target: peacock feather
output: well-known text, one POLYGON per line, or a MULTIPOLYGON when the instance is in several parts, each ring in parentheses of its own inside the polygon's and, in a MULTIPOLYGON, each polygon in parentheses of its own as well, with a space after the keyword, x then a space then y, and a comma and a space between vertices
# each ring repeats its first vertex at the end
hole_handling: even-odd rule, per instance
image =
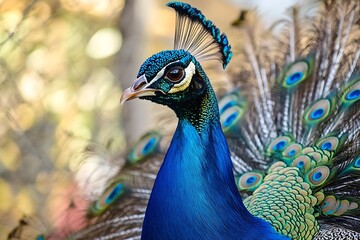
MULTIPOLYGON (((305 6, 294 6, 282 24, 282 32, 271 34, 255 34, 254 25, 246 19, 250 13, 242 14, 241 24, 237 24, 243 40, 241 50, 238 54, 242 61, 237 63, 241 70, 233 76, 231 84, 233 88, 218 100, 201 63, 208 60, 219 60, 225 69, 232 57, 231 47, 226 36, 197 9, 185 3, 171 2, 166 5, 176 10, 177 18, 174 45, 174 49, 160 52, 147 59, 140 68, 137 78, 129 88, 124 91, 121 102, 136 98, 144 99, 167 106, 176 113, 178 124, 171 141, 159 131, 152 131, 144 135, 129 151, 125 165, 118 175, 110 177, 107 186, 86 211, 85 224, 82 230, 64 233, 62 229, 38 233, 37 239, 53 239, 59 236, 67 236, 71 239, 309 239, 360 239, 360 233, 360 140, 360 67, 360 5, 358 1, 325 0, 311 6, 318 8, 318 15, 308 15, 305 6)), ((22 239, 24 230, 29 224, 25 220, 9 235, 9 239, 22 239)))

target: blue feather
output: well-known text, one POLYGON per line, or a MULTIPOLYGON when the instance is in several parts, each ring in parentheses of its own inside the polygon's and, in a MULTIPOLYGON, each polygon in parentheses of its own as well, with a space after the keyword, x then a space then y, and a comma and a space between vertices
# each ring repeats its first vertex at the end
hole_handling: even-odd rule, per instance
POLYGON ((228 147, 219 122, 215 123, 209 123, 200 135, 189 121, 181 119, 154 185, 147 209, 142 232, 142 239, 289 239, 280 235, 273 230, 270 224, 251 215, 244 206, 235 184, 228 147))
MULTIPOLYGON (((356 14, 360 5, 354 1, 323 1, 320 17, 312 20, 313 27, 303 27, 300 7, 293 7, 290 19, 285 21, 286 29, 278 41, 269 41, 244 21, 244 10, 241 15, 243 34, 250 42, 241 49, 244 54, 239 74, 234 76, 233 89, 220 100, 219 106, 209 80, 199 62, 209 60, 219 60, 225 69, 231 58, 232 54, 228 39, 220 30, 197 9, 185 3, 171 2, 166 5, 174 8, 177 14, 174 50, 162 51, 148 58, 140 68, 137 80, 123 93, 122 102, 135 98, 145 99, 170 107, 180 120, 164 160, 161 151, 165 146, 160 133, 152 132, 144 136, 129 153, 126 165, 113 182, 92 206, 87 218, 87 224, 83 231, 71 235, 71 239, 139 239, 141 234, 142 239, 246 239, 359 239, 360 218, 359 179, 360 166, 359 135, 360 77, 359 68, 359 18, 356 14), (230 155, 227 139, 232 150, 230 155)), ((10 238, 22 235, 28 221, 22 221, 19 227, 9 234, 10 238)), ((39 234, 37 239, 42 239, 46 236, 39 234)), ((50 237, 55 239, 56 231, 50 237)))

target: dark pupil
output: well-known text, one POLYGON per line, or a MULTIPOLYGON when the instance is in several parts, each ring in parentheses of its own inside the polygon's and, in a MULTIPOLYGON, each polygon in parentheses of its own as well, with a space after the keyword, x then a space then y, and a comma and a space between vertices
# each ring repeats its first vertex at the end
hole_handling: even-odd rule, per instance
POLYGON ((181 80, 183 76, 183 70, 179 68, 174 69, 170 70, 167 74, 168 79, 172 81, 176 81, 174 82, 181 80))

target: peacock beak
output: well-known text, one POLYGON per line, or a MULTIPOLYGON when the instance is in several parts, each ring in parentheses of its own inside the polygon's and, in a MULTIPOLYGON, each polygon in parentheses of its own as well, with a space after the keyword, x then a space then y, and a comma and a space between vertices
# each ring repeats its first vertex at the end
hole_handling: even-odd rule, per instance
POLYGON ((155 96, 155 92, 164 92, 162 91, 157 89, 147 88, 149 87, 149 83, 148 83, 146 78, 145 75, 142 75, 134 81, 132 85, 124 91, 120 100, 121 106, 125 101, 145 96, 155 96))

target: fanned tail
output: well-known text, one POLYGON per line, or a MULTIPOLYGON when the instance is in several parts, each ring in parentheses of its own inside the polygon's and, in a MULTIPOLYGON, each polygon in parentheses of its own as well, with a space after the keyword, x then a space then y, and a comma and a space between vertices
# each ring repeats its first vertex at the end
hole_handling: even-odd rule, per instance
MULTIPOLYGON (((79 157, 79 163, 75 176, 77 188, 76 195, 90 203, 85 206, 78 206, 72 201, 66 208, 59 212, 59 218, 56 223, 48 221, 41 217, 24 217, 16 228, 9 234, 8 239, 20 240, 25 239, 61 239, 65 238, 72 239, 140 239, 143 220, 147 204, 154 181, 163 159, 168 142, 167 137, 156 131, 150 131, 136 142, 125 158, 125 164, 119 172, 119 164, 113 162, 107 152, 101 146, 89 145, 79 157)), ((66 198, 73 198, 67 194, 66 198)))
POLYGON ((231 93, 219 102, 233 114, 222 114, 223 122, 227 122, 224 130, 230 140, 235 172, 237 172, 239 188, 246 197, 260 185, 268 167, 273 163, 280 160, 291 166, 299 167, 306 182, 310 184, 312 190, 317 199, 315 206, 315 214, 322 228, 321 236, 335 232, 343 234, 347 231, 351 236, 355 236, 352 231, 359 232, 360 222, 360 184, 360 135, 360 60, 360 7, 358 1, 325 1, 315 5, 320 11, 316 16, 305 16, 300 5, 292 8, 290 18, 285 21, 285 28, 276 41, 270 39, 267 44, 263 42, 259 44, 248 26, 243 23, 241 31, 250 43, 244 46, 243 55, 250 66, 245 66, 239 76, 247 77, 235 80, 247 82, 250 89, 246 97, 249 105, 245 111, 243 98, 228 98, 237 93, 231 93), (252 177, 250 182, 244 181, 252 177))
MULTIPOLYGON (((219 100, 220 120, 228 140, 238 187, 244 198, 250 196, 261 184, 269 173, 269 167, 279 163, 296 168, 302 177, 303 185, 309 186, 312 194, 311 205, 314 209, 313 217, 319 222, 320 230, 317 239, 339 239, 344 236, 348 239, 360 237, 360 107, 360 3, 356 1, 330 1, 314 2, 308 6, 295 6, 289 12, 289 18, 279 22, 285 26, 280 34, 259 34, 254 32, 254 27, 248 24, 246 20, 241 19, 241 35, 244 35, 241 66, 241 71, 233 77, 236 88, 219 100), (313 15, 313 9, 317 9, 319 14, 313 15)), ((103 185, 105 190, 94 199, 85 213, 86 226, 80 231, 65 233, 71 239, 140 239, 143 219, 153 183, 169 141, 158 132, 152 131, 143 136, 129 153, 124 168, 117 174, 112 176, 103 185)), ((60 232, 56 229, 52 229, 47 232, 42 231, 38 234, 28 230, 30 220, 26 218, 20 224, 9 236, 10 239, 23 239, 27 236, 38 239, 54 239, 60 232), (32 235, 23 235, 28 231, 32 235)))
POLYGON ((85 229, 69 236, 75 239, 92 239, 99 236, 111 239, 141 239, 141 230, 147 204, 155 178, 163 159, 164 152, 167 147, 167 143, 161 134, 156 131, 150 131, 143 136, 134 146, 129 152, 126 158, 126 163, 119 175, 113 178, 109 186, 101 195, 98 199, 93 202, 87 214, 88 222, 85 229))

